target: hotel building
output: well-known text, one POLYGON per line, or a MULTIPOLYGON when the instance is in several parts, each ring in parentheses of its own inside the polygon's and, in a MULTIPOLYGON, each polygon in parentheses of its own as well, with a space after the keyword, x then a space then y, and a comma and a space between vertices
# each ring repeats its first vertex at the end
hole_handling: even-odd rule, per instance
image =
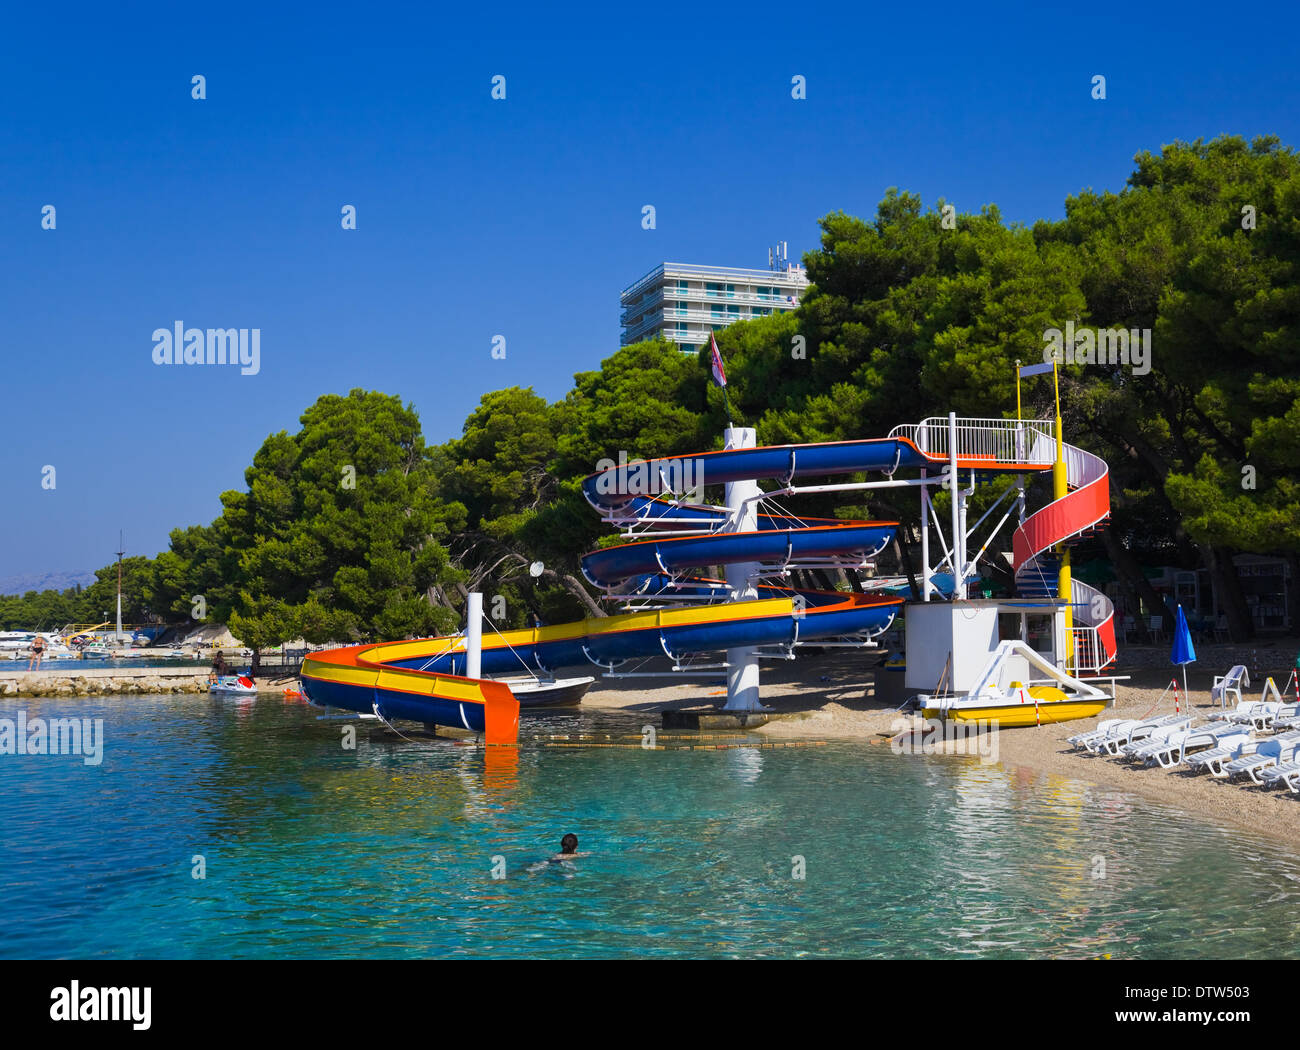
POLYGON ((738 321, 796 309, 808 284, 806 272, 799 264, 789 264, 778 258, 781 269, 755 270, 663 262, 620 293, 622 346, 657 337, 677 343, 681 351, 695 351, 708 344, 710 333, 738 321))

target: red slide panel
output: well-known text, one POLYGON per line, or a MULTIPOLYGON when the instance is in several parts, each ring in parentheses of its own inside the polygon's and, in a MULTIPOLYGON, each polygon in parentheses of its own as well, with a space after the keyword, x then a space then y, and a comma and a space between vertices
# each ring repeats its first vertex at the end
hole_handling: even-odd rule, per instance
POLYGON ((1065 497, 1050 504, 1031 515, 1015 533, 1013 539, 1013 562, 1016 572, 1029 560, 1059 543, 1103 521, 1109 514, 1109 494, 1108 475, 1104 475, 1085 486, 1068 493, 1065 497))

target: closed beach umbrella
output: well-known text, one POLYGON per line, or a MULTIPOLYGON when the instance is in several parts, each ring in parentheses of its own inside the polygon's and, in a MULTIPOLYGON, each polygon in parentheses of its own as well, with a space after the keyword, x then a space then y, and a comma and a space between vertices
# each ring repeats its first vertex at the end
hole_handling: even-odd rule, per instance
POLYGON ((1184 687, 1184 693, 1187 694, 1186 664, 1193 662, 1197 659, 1190 631, 1180 603, 1177 609, 1176 621, 1173 636, 1173 644, 1171 654, 1171 662, 1176 665, 1181 665, 1183 669, 1184 687))

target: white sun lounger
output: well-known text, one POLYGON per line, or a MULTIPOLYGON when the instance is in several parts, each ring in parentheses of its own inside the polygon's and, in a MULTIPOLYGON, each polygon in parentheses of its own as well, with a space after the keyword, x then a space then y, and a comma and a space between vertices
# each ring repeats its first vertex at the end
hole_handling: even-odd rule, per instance
POLYGON ((1208 771, 1212 777, 1226 778, 1230 775, 1226 770, 1226 764, 1245 757, 1253 757, 1259 741, 1252 739, 1246 734, 1239 738, 1235 737, 1226 738, 1219 746, 1187 756, 1183 761, 1194 772, 1208 771))
POLYGON ((1162 741, 1174 734, 1184 732, 1191 727, 1192 718, 1188 716, 1179 720, 1152 727, 1139 735, 1132 736, 1129 740, 1111 750, 1111 754, 1130 758, 1145 749, 1158 746, 1162 741))
POLYGON ((1216 722, 1170 734, 1159 740, 1141 746, 1129 756, 1131 760, 1147 764, 1154 761, 1164 768, 1170 768, 1180 763, 1190 748, 1206 748, 1237 743, 1249 739, 1249 730, 1242 726, 1229 723, 1216 722))
POLYGON ((1238 705, 1237 709, 1227 713, 1226 717, 1229 721, 1251 725, 1259 731, 1263 731, 1272 727, 1275 718, 1283 712, 1284 705, 1275 701, 1248 701, 1238 705))
POLYGON ((1167 715, 1145 720, 1137 721, 1125 727, 1119 727, 1115 732, 1092 743, 1087 749, 1095 753, 1104 752, 1112 756, 1118 756, 1123 751, 1142 742, 1170 732, 1180 730, 1189 726, 1192 720, 1190 715, 1167 715))
POLYGON ((1300 746, 1300 733, 1290 733, 1259 742, 1253 755, 1244 756, 1225 765, 1225 772, 1230 777, 1244 773, 1256 784, 1265 785, 1264 775, 1269 769, 1295 761, 1296 749, 1300 746))
POLYGON ((1280 783, 1287 787, 1292 793, 1300 794, 1300 761, 1290 761, 1265 769, 1260 775, 1260 782, 1265 786, 1271 786, 1280 783))
POLYGON ((1102 739, 1114 732, 1118 731, 1120 727, 1133 725, 1137 724, 1138 720, 1130 719, 1113 718, 1101 721, 1092 729, 1067 738, 1067 743, 1077 750, 1090 749, 1088 745, 1093 741, 1102 739))

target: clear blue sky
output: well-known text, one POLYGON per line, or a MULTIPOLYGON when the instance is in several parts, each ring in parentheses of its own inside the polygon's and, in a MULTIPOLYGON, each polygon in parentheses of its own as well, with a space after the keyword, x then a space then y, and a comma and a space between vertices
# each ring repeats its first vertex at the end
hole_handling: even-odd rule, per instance
POLYGON ((0 575, 106 565, 124 527, 130 553, 157 554, 172 527, 211 521, 267 433, 296 427, 299 413, 322 393, 371 387, 415 403, 431 443, 454 436, 484 391, 520 383, 553 400, 618 347, 618 291, 662 259, 762 268, 771 242, 786 238, 793 259, 817 245, 817 217, 838 208, 867 217, 890 185, 972 210, 993 201, 1011 221, 1061 216, 1065 197, 1084 188, 1121 189, 1135 152, 1181 138, 1272 133, 1297 146, 1296 4, 1237 10, 1194 4, 1085 6, 1054 14, 1031 5, 885 6, 833 14, 802 4, 691 8, 598 5, 557 14, 496 3, 450 19, 436 8, 316 5, 278 14, 269 5, 51 6, 7 13, 0 50, 0 332, 3 344, 0 575), (151 333, 178 320, 199 327, 261 328, 261 371, 154 366, 151 333), (492 75, 507 76, 507 100, 489 99, 492 75), (358 230, 339 228, 343 204, 358 208, 358 230), (807 76, 807 101, 790 99, 792 75, 807 76), (507 336, 507 360, 490 359, 492 335, 507 336), (57 206, 57 230, 39 228, 43 205, 57 206), (193 74, 207 76, 207 100, 191 100, 193 74), (1090 98, 1090 78, 1107 76, 1107 100, 1090 98), (642 205, 657 207, 657 230, 641 229, 642 205), (41 488, 43 465, 56 466, 57 488, 41 488))

